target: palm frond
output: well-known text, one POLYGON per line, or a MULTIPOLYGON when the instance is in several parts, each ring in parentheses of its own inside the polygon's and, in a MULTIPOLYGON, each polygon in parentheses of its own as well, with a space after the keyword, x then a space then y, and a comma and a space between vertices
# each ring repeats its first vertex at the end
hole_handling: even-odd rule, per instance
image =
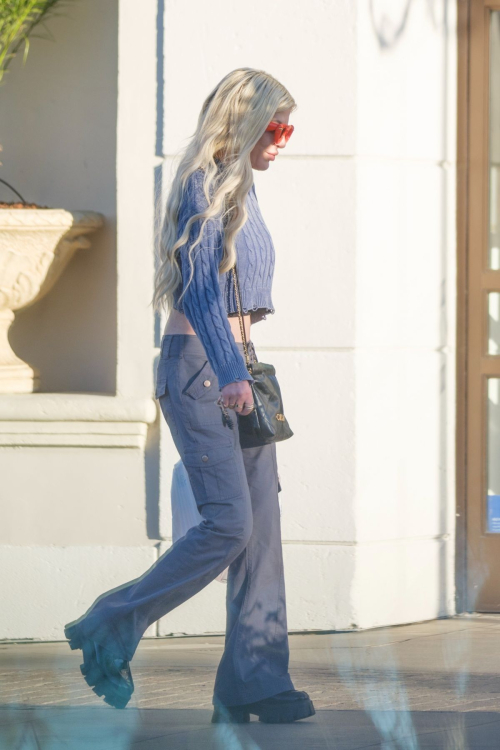
POLYGON ((23 64, 25 63, 29 50, 29 37, 46 39, 55 42, 55 38, 45 23, 51 18, 64 15, 60 11, 72 5, 75 0, 0 0, 0 81, 20 48, 24 43, 23 64), (42 29, 45 29, 46 35, 32 32, 39 24, 42 29))

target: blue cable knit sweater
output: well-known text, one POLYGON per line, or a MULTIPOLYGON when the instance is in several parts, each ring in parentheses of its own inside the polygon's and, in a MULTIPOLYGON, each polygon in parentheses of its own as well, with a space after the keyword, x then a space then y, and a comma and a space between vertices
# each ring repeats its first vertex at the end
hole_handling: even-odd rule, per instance
MULTIPOLYGON (((194 275, 183 298, 178 301, 190 275, 188 248, 197 238, 202 221, 199 219, 192 225, 187 243, 178 250, 183 281, 175 290, 173 307, 184 313, 202 343, 211 366, 217 376, 220 389, 228 383, 245 379, 254 382, 246 366, 244 357, 237 346, 227 315, 238 314, 232 270, 220 275, 218 268, 222 258, 223 246, 223 232, 222 219, 218 217, 207 222, 201 242, 194 250, 194 275)), ((275 253, 272 239, 261 214, 253 184, 247 196, 246 203, 248 219, 236 237, 237 269, 241 298, 242 314, 257 310, 274 313, 271 292, 275 260, 275 253)), ((189 218, 208 207, 203 188, 204 171, 200 168, 189 176, 179 211, 177 238, 181 235, 189 218)))

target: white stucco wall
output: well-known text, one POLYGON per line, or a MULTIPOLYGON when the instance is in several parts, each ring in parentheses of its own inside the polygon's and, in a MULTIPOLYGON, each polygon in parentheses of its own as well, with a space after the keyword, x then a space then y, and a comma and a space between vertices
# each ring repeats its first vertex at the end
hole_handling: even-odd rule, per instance
POLYGON ((360 626, 426 619, 455 612, 454 554, 455 526, 456 217, 456 127, 457 40, 456 3, 412 4, 405 20, 402 6, 389 16, 397 37, 392 45, 381 49, 374 28, 382 29, 384 3, 371 19, 358 2, 358 14, 357 220, 356 341, 356 495, 358 556, 357 581, 353 597, 355 617, 360 626))
MULTIPOLYGON (((456 21, 453 0, 434 5, 395 3, 378 0, 291 1, 276 23, 262 23, 271 14, 268 1, 257 0, 252 7, 216 0, 210 5, 164 0, 163 81, 156 79, 156 3, 144 4, 138 18, 131 0, 89 2, 72 7, 73 22, 57 20, 55 45, 35 40, 25 70, 14 69, 3 96, 1 136, 5 177, 38 202, 99 211, 107 217, 107 227, 93 242, 92 251, 74 260, 54 291, 35 309, 22 312, 12 332, 15 348, 45 372, 44 390, 114 394, 124 415, 126 399, 136 399, 150 416, 134 417, 136 426, 149 424, 147 439, 120 442, 111 418, 93 405, 92 415, 110 437, 107 447, 46 446, 46 463, 30 448, 24 463, 52 475, 40 485, 40 527, 15 525, 0 541, 3 564, 16 571, 15 583, 4 581, 3 601, 13 602, 16 617, 0 625, 0 637, 62 638, 62 624, 81 615, 100 593, 143 573, 170 545, 170 478, 177 455, 165 422, 148 411, 154 372, 153 317, 148 304, 152 291, 152 192, 155 157, 155 105, 163 101, 163 178, 167 187, 174 155, 193 131, 203 98, 228 71, 240 66, 263 68, 287 85, 299 105, 291 120, 297 128, 288 146, 266 173, 254 173, 259 202, 277 250, 273 297, 276 312, 251 330, 259 358, 276 366, 294 438, 277 446, 282 492, 282 530, 289 630, 350 629, 428 619, 454 612, 455 241, 456 21), (76 510, 85 504, 86 488, 109 524, 109 535, 76 510), (37 106, 35 123, 23 122, 20 138, 4 108, 37 106), (25 142, 37 138, 40 149, 25 154, 25 142), (29 608, 16 597, 19 590, 30 591, 29 608), (72 104, 69 127, 63 116, 68 96, 72 104), (54 571, 65 571, 58 590, 54 590, 54 571), (63 505, 65 496, 76 511, 72 521, 63 505), (52 98, 47 104, 36 87, 47 87, 52 98), (75 474, 82 483, 75 496, 71 488, 75 474), (53 80, 33 71, 52 71, 53 80)), ((145 634, 224 632, 225 585, 216 581, 162 619, 145 634)), ((22 486, 22 507, 30 514, 29 486, 22 486)), ((14 479, 6 505, 17 501, 14 479)))
MULTIPOLYGON (((289 145, 265 173, 254 172, 261 209, 272 234, 277 254, 273 296, 277 312, 251 330, 260 359, 275 363, 294 437, 278 446, 283 505, 282 522, 289 630, 362 628, 427 619, 454 613, 455 241, 456 20, 454 3, 414 4, 405 18, 405 3, 311 2, 306 10, 301 2, 292 2, 275 27, 261 28, 269 5, 258 0, 251 16, 234 4, 218 0, 198 25, 189 24, 193 6, 167 1, 165 138, 167 155, 174 155, 192 129, 203 97, 226 72, 243 64, 271 72, 288 87, 300 106, 290 119, 297 128, 289 145), (185 41, 177 29, 190 27, 190 56, 183 55, 185 41), (211 37, 228 41, 211 47, 204 42, 211 37)), ((224 628, 219 595, 213 602, 208 595, 199 607, 195 600, 163 618, 160 632, 199 632, 200 612, 207 629, 224 628)), ((165 488, 162 503, 168 526, 169 502, 165 488)), ((165 472, 173 460, 166 446, 164 454, 165 472)))
MULTIPOLYGON (((104 218, 104 227, 92 236, 90 249, 79 251, 49 295, 16 315, 10 340, 16 353, 40 369, 41 393, 0 397, 0 442, 1 506, 0 555, 4 572, 0 586, 3 613, 0 617, 0 638, 63 639, 63 625, 81 615, 101 593, 142 574, 159 556, 158 522, 157 408, 152 398, 154 326, 150 301, 153 267, 152 243, 156 88, 156 3, 146 3, 139 14, 133 1, 89 0, 66 7, 63 15, 50 21, 54 42, 33 38, 25 67, 18 56, 4 80, 0 102, 0 141, 3 147, 1 174, 29 200, 47 206, 98 211, 104 218), (140 39, 141 55, 129 52, 140 39)), ((13 196, 2 186, 1 199, 12 200, 13 196)), ((157 632, 154 624, 145 635, 157 632)))
MULTIPOLYGON (((98 0, 88 0, 66 9, 65 14, 49 21, 54 42, 33 38, 25 67, 21 63, 22 54, 17 56, 3 79, 0 109, 1 176, 15 187, 27 201, 55 208, 98 211, 105 216, 104 226, 93 236, 88 250, 78 252, 49 296, 32 306, 18 312, 10 334, 11 344, 20 356, 40 369, 42 392, 72 392, 85 391, 114 393, 116 385, 116 309, 117 305, 116 230, 117 175, 116 171, 118 2, 113 0, 101 4, 98 0)), ((0 184, 0 199, 11 202, 17 198, 0 184)))

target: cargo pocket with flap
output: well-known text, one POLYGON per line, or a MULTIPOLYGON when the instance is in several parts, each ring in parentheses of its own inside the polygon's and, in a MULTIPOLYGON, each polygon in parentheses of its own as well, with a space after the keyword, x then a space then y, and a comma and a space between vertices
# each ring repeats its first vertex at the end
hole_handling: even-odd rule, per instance
POLYGON ((183 357, 181 361, 181 369, 180 373, 182 398, 189 422, 194 427, 220 423, 221 419, 221 411, 216 402, 219 396, 218 381, 208 360, 204 361, 200 358, 194 358, 183 357))
POLYGON ((160 358, 157 368, 156 374, 155 397, 159 402, 162 413, 172 434, 177 434, 178 430, 173 413, 172 401, 169 384, 171 377, 171 371, 174 360, 170 359, 160 358))
POLYGON ((207 503, 229 500, 243 494, 242 479, 238 458, 233 445, 214 445, 207 442, 198 446, 189 448, 184 451, 183 462, 189 475, 191 484, 200 512, 203 505, 207 503))
POLYGON ((158 363, 156 374, 155 399, 158 399, 162 396, 167 394, 168 390, 167 381, 167 373, 166 360, 160 359, 158 363))

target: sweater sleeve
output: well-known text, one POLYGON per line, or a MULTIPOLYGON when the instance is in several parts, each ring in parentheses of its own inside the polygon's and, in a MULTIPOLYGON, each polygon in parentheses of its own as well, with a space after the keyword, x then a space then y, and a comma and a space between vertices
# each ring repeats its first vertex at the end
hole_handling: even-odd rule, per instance
MULTIPOLYGON (((219 284, 219 266, 223 250, 223 233, 222 218, 216 217, 206 223, 201 241, 194 249, 192 254, 194 268, 193 277, 182 300, 185 315, 202 343, 211 366, 218 378, 219 389, 231 382, 245 380, 254 381, 246 366, 244 358, 237 345, 229 323, 219 284)), ((204 211, 208 204, 203 189, 203 172, 197 171, 188 178, 183 204, 183 228, 191 215, 204 211)), ((180 249, 183 282, 186 286, 191 271, 188 256, 188 249, 198 237, 202 221, 200 218, 192 224, 187 244, 180 249)))

